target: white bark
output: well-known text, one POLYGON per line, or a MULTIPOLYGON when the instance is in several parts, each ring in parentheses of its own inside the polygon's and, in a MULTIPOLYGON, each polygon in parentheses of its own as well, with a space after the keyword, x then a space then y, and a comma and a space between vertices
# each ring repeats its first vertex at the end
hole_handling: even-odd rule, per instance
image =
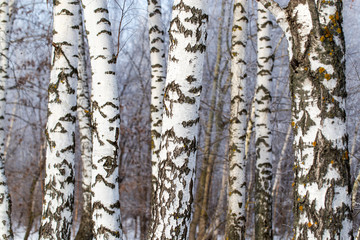
POLYGON ((151 142, 152 156, 151 154, 152 168, 153 192, 155 189, 157 180, 161 136, 162 120, 163 104, 164 88, 166 76, 166 61, 165 56, 164 33, 164 27, 162 21, 161 0, 148 0, 149 26, 150 49, 151 65, 151 142))
POLYGON ((246 214, 245 210, 246 196, 246 164, 245 145, 247 120, 247 109, 246 92, 247 88, 246 79, 246 64, 245 59, 246 55, 247 33, 247 26, 248 22, 246 9, 247 9, 247 0, 235 0, 234 5, 233 28, 232 26, 231 72, 232 76, 231 85, 231 98, 230 133, 229 145, 230 149, 229 160, 229 193, 226 230, 226 237, 231 240, 234 239, 245 239, 245 230, 246 214))
POLYGON ((46 154, 46 161, 45 193, 43 205, 40 233, 40 239, 70 239, 70 234, 72 221, 74 194, 74 171, 75 149, 76 95, 78 48, 77 42, 78 36, 78 3, 71 0, 54 1, 53 47, 52 58, 52 66, 49 86, 48 113, 48 120, 46 128, 47 149, 46 154))
POLYGON ((82 190, 83 204, 83 208, 79 230, 76 239, 86 238, 87 239, 92 237, 91 208, 91 193, 92 157, 92 145, 90 104, 89 87, 87 72, 87 64, 86 57, 87 52, 85 48, 85 35, 83 25, 82 9, 80 6, 79 11, 79 52, 78 73, 77 96, 77 111, 79 127, 81 151, 81 167, 82 165, 81 174, 82 190))
POLYGON ((13 235, 11 227, 11 203, 10 198, 5 171, 5 144, 6 134, 5 130, 6 126, 5 118, 6 102, 6 82, 9 77, 8 73, 9 69, 8 59, 9 35, 9 2, 5 0, 0 2, 0 70, 0 237, 3 239, 12 239, 13 235))
POLYGON ((170 49, 168 63, 168 69, 164 98, 164 108, 159 170, 159 182, 156 192, 157 204, 154 208, 154 213, 152 217, 152 227, 150 239, 187 239, 192 215, 193 187, 194 183, 199 115, 199 108, 204 57, 205 49, 207 15, 205 9, 205 1, 191 0, 185 2, 181 0, 174 0, 172 19, 170 29, 170 49))
POLYGON ((93 163, 92 180, 92 204, 94 227, 93 231, 94 239, 122 239, 119 195, 118 172, 118 155, 120 128, 120 120, 118 88, 115 75, 116 59, 114 53, 114 48, 106 0, 83 0, 85 25, 88 34, 89 48, 93 75, 92 76, 92 94, 91 98, 92 108, 91 115, 92 113, 93 148, 92 159, 93 163))
POLYGON ((272 23, 270 19, 270 12, 264 8, 262 4, 258 2, 258 11, 257 26, 258 30, 257 41, 257 60, 258 64, 257 75, 257 83, 255 91, 255 145, 256 151, 255 186, 256 192, 255 197, 256 201, 255 228, 255 235, 257 239, 271 239, 272 237, 272 182, 272 146, 271 125, 270 121, 271 115, 270 108, 271 103, 272 77, 271 75, 273 66, 271 36, 272 23))
POLYGON ((345 61, 344 54, 345 50, 344 37, 342 31, 342 5, 341 1, 324 2, 311 0, 303 3, 296 1, 290 1, 286 10, 282 10, 274 1, 259 0, 272 11, 277 19, 282 18, 290 28, 283 28, 290 42, 290 55, 292 103, 292 125, 294 129, 295 172, 294 193, 294 239, 353 239, 350 192, 349 158, 345 119, 345 100, 346 96, 345 61))

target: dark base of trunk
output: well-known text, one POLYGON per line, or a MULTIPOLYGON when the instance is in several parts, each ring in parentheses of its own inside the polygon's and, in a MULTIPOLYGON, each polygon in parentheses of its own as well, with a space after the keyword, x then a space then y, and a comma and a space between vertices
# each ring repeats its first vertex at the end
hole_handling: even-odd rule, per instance
POLYGON ((82 218, 81 216, 81 221, 79 229, 75 238, 75 240, 92 240, 93 238, 93 232, 92 234, 93 227, 93 223, 91 217, 92 216, 88 213, 83 213, 82 218))

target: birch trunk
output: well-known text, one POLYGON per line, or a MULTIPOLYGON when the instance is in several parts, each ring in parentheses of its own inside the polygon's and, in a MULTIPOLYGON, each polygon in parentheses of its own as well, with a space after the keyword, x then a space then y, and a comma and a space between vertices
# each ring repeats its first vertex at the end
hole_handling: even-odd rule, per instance
POLYGON ((199 108, 204 57, 206 48, 206 25, 208 17, 205 10, 206 1, 190 0, 184 2, 180 0, 174 0, 172 18, 170 25, 170 46, 167 78, 164 97, 164 108, 159 170, 159 182, 156 192, 157 204, 154 209, 150 239, 187 239, 189 234, 188 230, 190 225, 192 214, 193 190, 195 171, 197 142, 199 119, 199 108))
POLYGON ((246 93, 247 88, 246 79, 246 62, 247 26, 248 22, 246 9, 248 4, 246 0, 235 0, 234 5, 234 12, 232 32, 231 68, 232 79, 231 82, 231 95, 230 130, 229 149, 230 147, 229 158, 229 194, 227 214, 226 233, 226 238, 230 240, 239 239, 245 239, 245 224, 246 220, 245 213, 246 191, 246 162, 245 149, 247 108, 246 93))
MULTIPOLYGON (((153 193, 154 193, 158 179, 158 168, 160 148, 161 134, 162 122, 163 104, 164 88, 166 76, 166 61, 165 56, 164 33, 164 27, 162 21, 161 0, 148 0, 149 26, 150 49, 151 65, 151 144, 152 152, 151 150, 152 171, 153 193)), ((152 200, 156 202, 156 199, 152 200)))
POLYGON ((261 0, 263 4, 273 12, 278 22, 284 31, 289 42, 290 68, 290 87, 292 95, 292 124, 294 131, 294 144, 295 157, 294 170, 295 174, 294 191, 294 239, 353 239, 351 210, 348 141, 345 121, 346 117, 345 106, 346 93, 345 62, 345 43, 342 28, 342 1, 333 0, 329 1, 316 1, 312 0, 305 2, 298 0, 290 1, 286 9, 280 8, 277 2, 261 0))
POLYGON ((85 25, 88 34, 89 48, 93 75, 92 76, 92 94, 91 99, 92 113, 92 142, 93 146, 92 159, 93 163, 91 188, 92 186, 92 218, 94 223, 93 234, 93 239, 122 239, 122 232, 120 212, 119 191, 118 158, 120 127, 119 96, 116 75, 116 59, 114 53, 114 48, 106 0, 83 0, 85 25))
POLYGON ((257 34, 257 60, 258 64, 257 73, 257 83, 255 91, 255 149, 256 153, 255 182, 255 187, 256 191, 255 196, 255 238, 259 240, 268 239, 272 239, 272 146, 271 125, 270 121, 271 117, 271 113, 270 109, 271 101, 272 76, 271 76, 273 65, 271 39, 271 33, 272 23, 270 19, 270 12, 260 3, 258 3, 257 34))
POLYGON ((6 83, 9 77, 8 73, 9 69, 8 51, 9 45, 9 1, 4 0, 0 2, 0 70, 0 237, 3 239, 13 239, 13 235, 11 227, 11 202, 5 172, 5 146, 6 134, 5 130, 6 126, 5 118, 6 104, 6 83))
POLYGON ((254 97, 249 108, 251 109, 249 115, 248 113, 248 118, 246 130, 245 149, 245 158, 250 160, 248 164, 250 165, 249 168, 249 176, 248 178, 249 180, 247 184, 246 193, 247 194, 246 199, 246 203, 245 208, 246 214, 247 226, 248 228, 250 224, 251 226, 252 220, 250 219, 254 216, 251 213, 253 209, 250 204, 255 203, 250 201, 253 199, 254 187, 254 182, 255 168, 256 158, 249 158, 250 154, 249 155, 250 144, 252 140, 254 134, 253 127, 255 119, 255 108, 254 97))
POLYGON ((48 120, 45 133, 47 142, 46 160, 45 192, 43 204, 41 225, 40 230, 40 239, 70 239, 70 234, 72 221, 74 194, 74 171, 75 149, 76 95, 76 91, 78 51, 77 39, 78 39, 78 3, 71 0, 54 2, 53 45, 51 76, 48 91, 49 95, 48 100, 48 120))
POLYGON ((79 127, 81 151, 81 162, 82 168, 81 172, 83 209, 82 210, 81 220, 79 229, 75 239, 77 240, 88 239, 93 239, 92 230, 91 207, 91 182, 92 160, 91 122, 89 89, 88 78, 86 69, 87 63, 86 57, 88 53, 85 48, 85 39, 86 37, 84 33, 82 8, 80 6, 79 11, 79 52, 78 73, 77 96, 77 111, 79 127))

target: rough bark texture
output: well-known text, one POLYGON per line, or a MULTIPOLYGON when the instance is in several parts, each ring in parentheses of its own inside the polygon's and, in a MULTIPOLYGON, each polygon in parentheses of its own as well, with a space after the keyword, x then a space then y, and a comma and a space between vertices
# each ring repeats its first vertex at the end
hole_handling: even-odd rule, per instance
POLYGON ((345 108, 346 89, 345 68, 345 44, 342 29, 342 1, 308 1, 292 0, 286 9, 282 9, 274 2, 260 0, 272 11, 285 32, 289 42, 290 64, 290 87, 292 95, 292 124, 294 131, 294 141, 295 161, 294 165, 295 181, 293 185, 294 189, 294 239, 353 239, 350 193, 350 180, 349 167, 348 140, 345 121, 346 117, 345 108))
POLYGON ((271 125, 270 121, 271 115, 270 109, 271 101, 272 77, 271 75, 273 66, 271 39, 271 35, 272 23, 270 19, 270 12, 260 3, 258 3, 257 34, 257 61, 258 65, 257 70, 257 83, 255 91, 255 144, 256 154, 255 177, 255 238, 259 240, 268 239, 272 239, 272 150, 271 125))
MULTIPOLYGON (((162 21, 161 0, 148 0, 149 28, 150 47, 151 67, 151 138, 151 150, 152 172, 153 192, 155 191, 158 175, 158 168, 160 148, 162 123, 163 103, 164 90, 166 75, 166 61, 165 56, 164 33, 164 27, 162 21)), ((156 199, 152 200, 156 202, 156 199)))
POLYGON ((150 239, 188 239, 190 223, 192 216, 193 189, 195 173, 197 141, 199 118, 199 108, 204 57, 205 53, 206 25, 208 17, 205 11, 205 1, 192 0, 186 1, 174 0, 172 19, 170 25, 170 47, 168 63, 168 71, 164 97, 164 108, 159 170, 159 182, 156 192, 157 204, 154 208, 151 230, 150 239))
POLYGON ((6 102, 6 84, 9 77, 8 73, 9 65, 8 57, 9 37, 9 1, 0 1, 0 238, 5 240, 9 239, 13 239, 13 235, 11 227, 11 202, 5 172, 5 142, 6 134, 5 130, 6 126, 5 118, 6 102))
POLYGON ((92 109, 91 113, 92 131, 92 142, 93 146, 92 159, 93 163, 92 172, 92 218, 94 223, 93 234, 93 239, 122 239, 122 233, 119 196, 118 156, 120 132, 120 124, 119 99, 118 88, 115 75, 116 59, 114 53, 114 48, 106 0, 83 0, 84 10, 84 19, 85 25, 88 35, 89 47, 92 69, 92 91, 91 102, 92 109))
POLYGON ((245 59, 247 39, 247 28, 248 22, 246 10, 247 8, 247 0, 235 0, 234 5, 234 12, 232 32, 231 67, 232 80, 231 81, 231 95, 230 130, 229 149, 230 147, 229 158, 229 193, 226 228, 226 238, 230 240, 239 239, 245 239, 245 225, 246 179, 246 172, 245 149, 247 109, 246 92, 246 63, 245 59))
POLYGON ((74 171, 75 149, 76 95, 77 65, 78 58, 77 53, 78 47, 77 43, 78 35, 78 1, 69 0, 67 1, 55 1, 53 8, 54 15, 52 64, 50 81, 48 91, 49 95, 48 104, 48 120, 45 133, 47 142, 46 161, 46 165, 45 169, 46 173, 44 186, 45 190, 40 231, 40 239, 70 239, 70 234, 72 221, 74 194, 74 171))
POLYGON ((81 164, 82 168, 81 172, 82 190, 82 197, 83 205, 79 229, 75 239, 78 240, 83 240, 92 239, 92 225, 93 227, 91 216, 91 186, 92 156, 91 125, 90 102, 88 78, 86 70, 87 63, 86 58, 87 52, 85 48, 85 37, 83 25, 82 8, 79 6, 79 52, 78 73, 77 96, 77 111, 79 127, 81 151, 81 164))

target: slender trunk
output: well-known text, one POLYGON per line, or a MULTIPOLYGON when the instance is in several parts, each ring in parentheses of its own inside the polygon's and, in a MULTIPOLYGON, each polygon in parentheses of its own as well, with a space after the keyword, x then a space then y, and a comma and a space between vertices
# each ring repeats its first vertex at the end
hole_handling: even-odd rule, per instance
POLYGON ((260 3, 258 3, 258 13, 257 26, 258 30, 257 41, 257 60, 258 64, 257 77, 257 83, 255 91, 255 143, 256 157, 255 180, 255 187, 256 191, 255 198, 255 238, 259 240, 272 239, 272 167, 272 146, 271 125, 270 121, 271 117, 270 107, 271 103, 272 76, 271 76, 273 65, 271 39, 271 33, 272 23, 270 19, 270 12, 260 3))
POLYGON ((190 0, 185 3, 181 0, 175 0, 173 10, 169 33, 170 37, 170 47, 168 63, 168 71, 164 97, 164 108, 159 170, 159 181, 156 193, 157 201, 152 218, 152 225, 150 239, 188 239, 188 231, 192 216, 193 189, 195 173, 197 141, 199 120, 199 111, 202 76, 205 48, 207 15, 204 10, 206 1, 190 0))
POLYGON ((151 104, 150 108, 151 128, 151 169, 152 179, 151 202, 151 214, 154 214, 157 198, 155 197, 155 193, 158 181, 158 170, 161 136, 163 106, 164 90, 166 75, 166 62, 165 53, 164 34, 165 32, 162 20, 161 0, 148 0, 148 11, 149 19, 148 17, 149 32, 150 50, 151 72, 151 104))
POLYGON ((92 97, 91 95, 92 117, 91 121, 92 129, 92 142, 93 146, 92 157, 93 162, 91 187, 92 195, 92 204, 93 236, 94 239, 122 239, 122 233, 119 196, 119 185, 118 156, 120 132, 120 109, 118 89, 116 75, 116 60, 106 0, 83 0, 85 25, 88 34, 89 48, 92 70, 92 97))
POLYGON ((249 220, 252 216, 250 213, 251 209, 250 204, 252 203, 251 200, 253 197, 254 184, 255 166, 256 159, 251 159, 249 157, 249 152, 250 144, 253 134, 253 127, 255 116, 255 109, 254 98, 250 106, 251 110, 248 116, 247 126, 246 130, 245 149, 245 159, 249 159, 252 161, 249 161, 249 178, 248 176, 249 181, 247 185, 247 187, 246 194, 247 192, 245 208, 246 214, 245 214, 247 222, 251 222, 249 220))
MULTIPOLYGON (((224 86, 221 88, 221 92, 219 98, 216 109, 215 121, 216 131, 216 137, 214 141, 214 145, 210 155, 209 162, 212 162, 212 167, 214 164, 214 162, 218 153, 222 136, 221 132, 224 128, 223 120, 222 116, 224 104, 224 98, 230 86, 229 81, 230 83, 231 76, 229 75, 224 86)), ((225 163, 222 176, 222 181, 220 195, 217 206, 216 211, 214 215, 216 220, 212 220, 211 225, 207 228, 206 232, 202 237, 202 239, 208 239, 218 228, 223 222, 220 221, 221 214, 224 210, 223 206, 224 202, 226 203, 225 191, 227 190, 228 172, 228 163, 225 163)), ((221 76, 220 79, 221 81, 221 76)))
POLYGON ((246 192, 246 158, 245 151, 246 129, 247 108, 246 93, 247 88, 246 79, 246 63, 247 27, 248 22, 246 10, 248 4, 246 0, 235 0, 233 12, 234 12, 232 32, 231 67, 232 82, 231 91, 230 121, 229 156, 229 194, 227 214, 226 233, 225 231, 226 238, 230 240, 239 239, 245 239, 245 225, 246 219, 245 214, 246 192))
POLYGON ((223 223, 221 219, 221 215, 223 214, 224 210, 224 204, 226 203, 226 199, 227 193, 226 195, 227 190, 228 174, 228 164, 229 163, 225 162, 223 167, 221 184, 218 202, 216 208, 215 214, 214 215, 213 220, 210 225, 207 229, 206 232, 200 240, 205 240, 210 239, 211 236, 213 240, 214 239, 217 239, 217 235, 216 233, 219 228, 223 223))
MULTIPOLYGON (((350 172, 356 172, 356 167, 353 167, 355 161, 355 157, 354 156, 356 143, 357 135, 359 128, 360 124, 360 120, 356 125, 355 129, 354 136, 351 149, 350 156, 350 172)), ((351 200, 352 204, 352 209, 355 209, 356 202, 358 190, 360 185, 360 172, 359 172, 356 177, 353 184, 351 200)), ((357 234, 356 239, 359 240, 360 238, 360 227, 357 232, 357 234)), ((353 176, 353 174, 349 174, 352 176, 353 176)))
MULTIPOLYGON (((210 108, 206 130, 205 144, 204 153, 204 157, 202 167, 202 173, 204 172, 205 176, 204 181, 204 185, 200 186, 200 191, 203 191, 202 196, 200 209, 199 226, 198 238, 201 239, 205 233, 206 228, 208 223, 208 212, 207 214, 208 207, 209 197, 213 167, 216 155, 210 154, 211 142, 213 127, 215 110, 216 106, 218 91, 219 82, 220 68, 222 56, 222 33, 223 25, 225 17, 225 5, 226 1, 223 0, 221 8, 221 19, 219 25, 218 31, 217 56, 214 71, 214 78, 213 80, 211 97, 210 108)), ((215 117, 220 117, 221 114, 217 114, 215 117)), ((215 145, 219 145, 218 142, 215 141, 215 145)), ((214 150, 217 146, 213 146, 214 150)), ((216 136, 220 136, 217 133, 216 136)), ((220 129, 217 127, 218 131, 220 129)))
POLYGON ((43 171, 45 167, 45 154, 46 142, 43 140, 41 141, 45 143, 40 145, 39 154, 39 163, 38 170, 35 172, 34 177, 31 184, 30 191, 29 195, 30 195, 29 199, 28 214, 29 217, 28 222, 26 227, 26 231, 24 236, 24 240, 26 240, 30 237, 30 233, 34 222, 35 217, 35 213, 34 211, 36 202, 36 192, 41 174, 43 171))
POLYGON ((345 44, 342 26, 342 1, 318 1, 310 0, 306 2, 296 1, 290 1, 286 11, 273 1, 261 0, 273 13, 286 34, 289 42, 290 68, 290 86, 292 97, 292 124, 294 131, 294 143, 295 159, 294 170, 295 174, 294 191, 294 239, 353 239, 351 206, 348 143, 345 120, 346 116, 345 106, 346 92, 345 61, 345 44))
POLYGON ((13 136, 12 132, 14 124, 16 119, 16 115, 15 114, 17 110, 18 104, 19 96, 17 96, 14 102, 16 102, 15 103, 12 109, 11 118, 9 121, 10 123, 8 129, 8 131, 6 141, 4 147, 4 154, 5 160, 7 156, 6 156, 13 136))
POLYGON ((82 12, 82 8, 80 6, 79 11, 79 51, 78 74, 77 97, 77 110, 79 126, 81 153, 81 162, 82 170, 81 168, 82 195, 83 205, 79 229, 75 239, 78 240, 86 240, 94 238, 92 232, 93 226, 91 215, 91 189, 92 153, 91 126, 90 101, 89 90, 89 86, 87 72, 87 64, 86 57, 88 53, 85 48, 85 39, 86 37, 84 33, 82 12))
MULTIPOLYGON (((272 193, 273 205, 274 203, 273 210, 273 217, 277 216, 278 215, 277 211, 278 207, 278 204, 282 204, 281 203, 278 199, 279 192, 281 180, 283 174, 283 163, 285 159, 285 154, 289 141, 291 135, 292 129, 291 125, 289 125, 284 142, 280 155, 280 157, 278 163, 276 172, 274 173, 275 179, 273 184, 272 193)), ((276 224, 275 219, 273 219, 273 221, 273 226, 274 232, 276 228, 275 224, 276 224)), ((273 233, 276 234, 275 232, 273 233)))
POLYGON ((5 0, 0 2, 0 60, 0 236, 4 239, 13 239, 13 235, 11 227, 11 202, 5 172, 5 144, 6 134, 5 130, 6 126, 5 118, 6 104, 6 84, 9 77, 8 73, 9 71, 8 49, 9 47, 8 39, 9 29, 9 2, 5 0))
MULTIPOLYGON (((272 196, 275 202, 276 197, 278 194, 279 187, 281 179, 281 177, 283 173, 282 171, 283 167, 282 165, 285 158, 285 152, 287 148, 288 143, 291 135, 292 129, 291 125, 289 125, 285 138, 284 143, 282 148, 277 166, 276 171, 274 174, 275 178, 272 190, 272 196)), ((274 214, 275 212, 275 206, 274 208, 274 214)))
POLYGON ((166 62, 165 55, 164 32, 165 32, 162 20, 161 0, 149 0, 148 3, 149 25, 150 50, 151 64, 151 150, 152 172, 153 192, 155 191, 158 174, 158 167, 160 148, 162 121, 163 104, 164 88, 166 76, 166 62))
POLYGON ((40 239, 70 239, 71 235, 71 230, 73 210, 74 190, 75 131, 76 109, 77 56, 78 52, 77 40, 78 38, 78 3, 71 0, 54 2, 53 47, 51 76, 48 90, 49 94, 48 101, 48 120, 45 133, 47 142, 46 163, 45 191, 40 232, 40 239))
POLYGON ((352 177, 352 181, 353 179, 353 177, 356 173, 358 162, 356 158, 354 156, 355 150, 357 139, 357 137, 360 125, 360 120, 356 125, 353 140, 351 145, 350 156, 350 174, 352 177))

